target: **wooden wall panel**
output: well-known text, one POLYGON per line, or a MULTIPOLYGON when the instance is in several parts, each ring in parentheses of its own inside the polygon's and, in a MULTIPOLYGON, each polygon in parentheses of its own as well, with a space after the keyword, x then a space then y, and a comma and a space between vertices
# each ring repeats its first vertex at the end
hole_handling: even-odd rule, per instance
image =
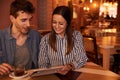
POLYGON ((40 30, 44 30, 51 29, 51 23, 52 9, 53 7, 52 0, 43 0, 45 1, 41 0, 38 0, 38 25, 40 30))
POLYGON ((0 29, 2 29, 8 27, 10 22, 9 15, 9 9, 10 3, 14 0, 0 0, 0 29))

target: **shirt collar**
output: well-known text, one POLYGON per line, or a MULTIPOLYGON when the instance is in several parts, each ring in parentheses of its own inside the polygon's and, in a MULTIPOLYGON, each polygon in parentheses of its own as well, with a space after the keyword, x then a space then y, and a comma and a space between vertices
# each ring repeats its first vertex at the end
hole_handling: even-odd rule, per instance
MULTIPOLYGON (((10 24, 10 26, 8 27, 7 32, 8 32, 8 39, 14 39, 14 37, 11 35, 12 24, 10 24)), ((27 37, 30 38, 30 34, 28 33, 28 36, 27 37)), ((30 32, 30 31, 29 31, 30 32)))
POLYGON ((11 23, 7 30, 8 34, 8 39, 13 39, 12 34, 11 36, 11 31, 12 25, 11 23))
POLYGON ((61 38, 57 33, 56 35, 57 39, 58 39, 62 40, 66 38, 66 33, 64 37, 65 38, 61 38))

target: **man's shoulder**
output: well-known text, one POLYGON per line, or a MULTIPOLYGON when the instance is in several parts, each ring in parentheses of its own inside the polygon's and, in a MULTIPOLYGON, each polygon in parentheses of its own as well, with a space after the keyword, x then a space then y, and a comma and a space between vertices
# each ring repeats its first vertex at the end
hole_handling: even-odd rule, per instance
POLYGON ((0 31, 0 35, 6 35, 8 32, 8 28, 4 28, 6 29, 1 29, 0 31))
POLYGON ((30 28, 29 34, 36 35, 40 35, 40 34, 37 30, 31 29, 30 28))
POLYGON ((39 37, 40 38, 41 37, 40 33, 36 30, 32 29, 31 28, 28 35, 32 37, 39 37))
POLYGON ((30 29, 30 32, 33 33, 40 33, 38 31, 34 29, 30 29))
POLYGON ((4 32, 8 30, 8 28, 3 28, 5 29, 0 29, 0 32, 4 32))

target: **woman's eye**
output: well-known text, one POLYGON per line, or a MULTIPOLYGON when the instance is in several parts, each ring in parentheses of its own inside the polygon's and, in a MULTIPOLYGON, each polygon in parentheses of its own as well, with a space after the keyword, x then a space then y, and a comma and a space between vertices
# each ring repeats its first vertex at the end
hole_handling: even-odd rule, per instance
POLYGON ((63 25, 63 23, 58 23, 61 25, 63 25))
POLYGON ((54 24, 57 22, 52 22, 54 24))
POLYGON ((54 21, 52 23, 54 24, 58 22, 54 21))

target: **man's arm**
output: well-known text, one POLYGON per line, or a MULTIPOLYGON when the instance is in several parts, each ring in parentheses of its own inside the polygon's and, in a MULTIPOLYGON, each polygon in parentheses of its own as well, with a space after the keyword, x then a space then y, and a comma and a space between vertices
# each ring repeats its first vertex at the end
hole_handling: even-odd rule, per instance
POLYGON ((9 64, 5 63, 3 63, 3 59, 1 58, 3 58, 2 47, 1 32, 0 31, 0 75, 2 75, 10 73, 10 72, 12 69, 12 68, 9 64))

